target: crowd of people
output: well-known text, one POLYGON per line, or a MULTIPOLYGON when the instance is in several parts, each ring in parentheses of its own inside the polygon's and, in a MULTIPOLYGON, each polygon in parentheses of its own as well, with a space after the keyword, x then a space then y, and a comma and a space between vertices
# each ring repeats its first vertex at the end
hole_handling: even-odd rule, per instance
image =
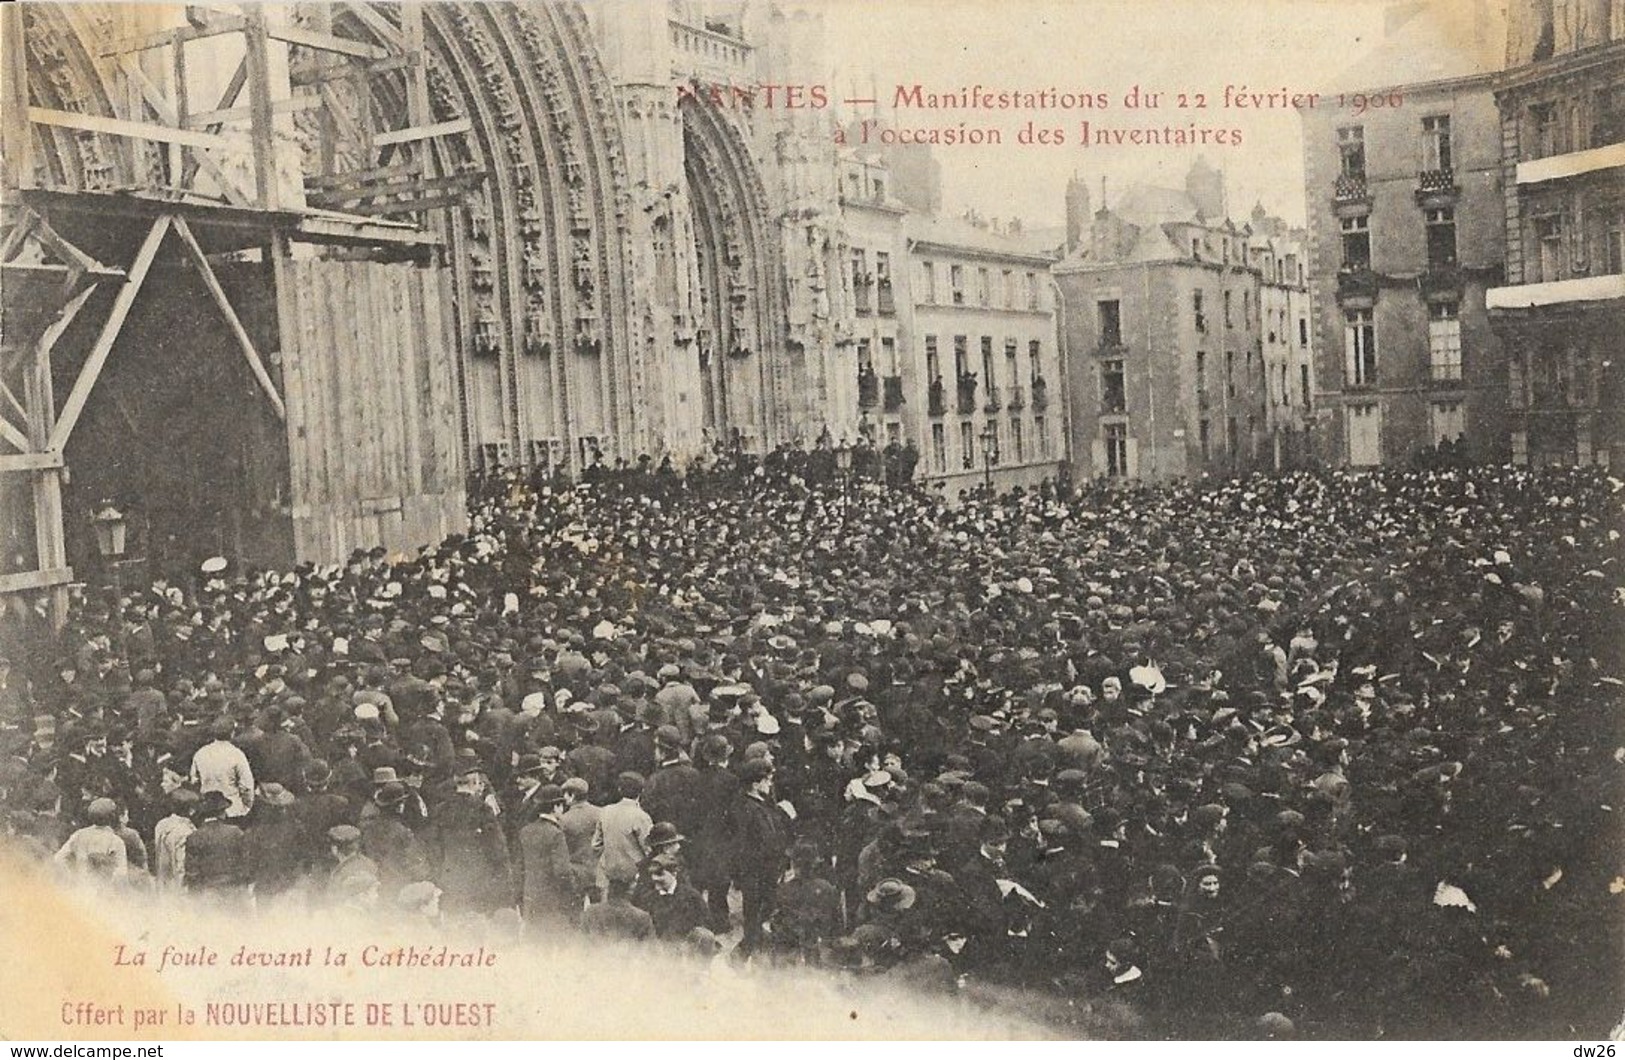
POLYGON ((11 842, 69 873, 182 892, 242 910, 287 903, 497 924, 541 942, 585 933, 757 963, 808 965, 940 991, 1010 990, 1132 1015, 1133 1034, 1185 1036, 1570 1037, 1603 1034, 1621 1012, 1625 664, 1622 484, 1595 469, 1454 468, 1303 473, 1155 487, 1057 486, 949 501, 917 486, 812 473, 805 455, 684 475, 639 465, 577 483, 496 473, 474 489, 469 531, 411 557, 359 553, 343 566, 255 572, 210 559, 194 579, 81 599, 61 633, 16 639, 0 676, 0 792, 11 842))

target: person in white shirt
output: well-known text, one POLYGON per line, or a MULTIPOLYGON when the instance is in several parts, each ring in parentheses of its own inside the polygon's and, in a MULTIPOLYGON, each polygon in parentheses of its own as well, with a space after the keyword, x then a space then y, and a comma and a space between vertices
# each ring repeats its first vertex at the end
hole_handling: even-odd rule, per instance
POLYGON ((255 782, 249 762, 243 751, 230 741, 236 726, 231 718, 223 716, 211 724, 212 741, 199 749, 194 755, 190 774, 191 780, 201 795, 215 790, 225 795, 230 804, 226 812, 228 819, 248 815, 253 805, 255 782))
POLYGON ((98 798, 91 802, 87 810, 88 825, 74 832, 55 855, 55 862, 72 870, 81 877, 112 881, 123 881, 128 874, 128 856, 125 842, 116 829, 118 822, 118 808, 112 799, 98 798))

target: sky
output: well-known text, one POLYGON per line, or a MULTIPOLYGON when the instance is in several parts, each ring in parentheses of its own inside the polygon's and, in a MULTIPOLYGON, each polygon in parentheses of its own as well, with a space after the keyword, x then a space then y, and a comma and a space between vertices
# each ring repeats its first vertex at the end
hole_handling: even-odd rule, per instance
POLYGON ((826 0, 798 5, 823 14, 836 94, 877 83, 881 102, 890 102, 897 84, 923 83, 927 89, 952 90, 979 84, 991 89, 1056 89, 1109 94, 1108 111, 991 112, 910 110, 893 116, 902 126, 995 125, 1005 134, 1002 147, 941 146, 945 211, 957 214, 971 207, 988 217, 1019 217, 1029 225, 1059 225, 1064 219, 1064 186, 1074 171, 1086 180, 1098 209, 1102 176, 1111 190, 1136 181, 1178 186, 1198 151, 1226 171, 1230 214, 1244 218, 1256 201, 1294 224, 1304 220, 1300 120, 1291 107, 1268 110, 1225 109, 1221 102, 1226 85, 1246 86, 1250 92, 1324 90, 1380 39, 1386 0, 1007 0, 996 5, 990 0, 826 0), (1194 149, 1158 146, 1077 146, 1081 120, 1116 129, 1198 125, 1241 131, 1242 144, 1194 149), (1018 146, 1012 142, 1027 118, 1062 127, 1069 143, 1059 146, 1018 146), (1163 107, 1133 111, 1123 107, 1123 96, 1136 86, 1163 93, 1163 107), (1175 109, 1173 94, 1184 91, 1190 104, 1204 92, 1207 109, 1175 109))

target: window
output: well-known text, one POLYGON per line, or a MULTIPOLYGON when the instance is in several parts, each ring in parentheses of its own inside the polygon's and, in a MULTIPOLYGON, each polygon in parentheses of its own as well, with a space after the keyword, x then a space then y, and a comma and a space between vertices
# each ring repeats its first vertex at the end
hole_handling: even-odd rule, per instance
POLYGON ((969 470, 974 469, 976 465, 976 445, 974 424, 970 420, 965 420, 960 423, 960 435, 961 463, 962 469, 969 470))
POLYGON ((1104 429, 1105 441, 1106 473, 1112 477, 1124 477, 1128 475, 1128 449, 1127 428, 1125 424, 1107 424, 1104 429))
POLYGON ((1102 412, 1106 414, 1123 414, 1126 410, 1126 386, 1123 360, 1106 360, 1101 364, 1101 392, 1102 412))
POLYGON ((1625 274, 1625 209, 1614 214, 1607 220, 1604 235, 1604 252, 1602 257, 1606 273, 1611 274, 1625 274))
POLYGON ((1369 268, 1371 261, 1371 247, 1368 215, 1341 218, 1340 225, 1342 233, 1343 267, 1347 269, 1369 268))
POLYGON ((1195 290, 1192 296, 1192 304, 1195 330, 1200 333, 1206 332, 1206 324, 1204 304, 1204 292, 1200 290, 1195 290))
POLYGON ((876 177, 872 180, 873 197, 878 200, 884 200, 886 192, 886 186, 884 178, 876 177))
POLYGON ((1023 433, 1023 425, 1021 421, 1013 418, 1010 423, 1010 431, 1013 462, 1019 464, 1024 462, 1026 458, 1023 433))
POLYGON ((888 444, 900 446, 903 440, 902 431, 902 424, 898 421, 887 421, 886 428, 886 435, 888 444))
POLYGON ((1235 356, 1233 351, 1227 351, 1225 355, 1225 391, 1228 398, 1234 399, 1237 392, 1234 377, 1234 370, 1235 356))
POLYGON ((1594 148, 1610 144, 1625 142, 1625 85, 1609 85, 1597 90, 1594 96, 1593 119, 1590 141, 1590 146, 1594 148))
POLYGON ((1366 161, 1362 126, 1339 127, 1337 135, 1340 158, 1340 171, 1342 176, 1349 179, 1363 181, 1366 173, 1366 161))
POLYGON ((1233 327, 1232 310, 1232 292, 1226 290, 1223 294, 1223 303, 1224 319, 1226 328, 1233 327))
POLYGON ((990 303, 990 276, 988 268, 979 268, 977 272, 977 299, 979 305, 987 307, 990 303))
POLYGON ((1428 330, 1431 378, 1435 381, 1459 381, 1462 377, 1460 325, 1457 305, 1449 303, 1432 304, 1429 309, 1430 316, 1428 330))
POLYGON ((998 466, 1000 462, 1000 443, 999 420, 988 418, 983 436, 984 458, 988 467, 998 466))
POLYGON ((1312 394, 1310 376, 1310 369, 1308 365, 1300 365, 1300 391, 1302 403, 1306 411, 1312 410, 1312 394))
POLYGON ((1465 434, 1465 421, 1462 403, 1458 401, 1432 402, 1430 412, 1432 440, 1436 444, 1458 441, 1465 434))
POLYGON ((1553 215, 1534 219, 1535 236, 1538 243, 1538 254, 1537 258, 1539 270, 1538 282, 1550 282, 1562 279, 1565 271, 1566 256, 1563 243, 1563 225, 1561 217, 1553 215))
POLYGON ((954 336, 955 372, 957 378, 962 378, 969 373, 968 348, 967 336, 954 336))
POLYGON ((875 255, 875 279, 878 284, 890 284, 890 253, 877 251, 875 255))
POLYGON ((947 469, 947 455, 945 425, 939 422, 931 423, 932 454, 933 466, 938 473, 945 473, 947 469))
POLYGON ((1529 135, 1529 143, 1524 155, 1524 160, 1540 159, 1558 153, 1558 125, 1556 104, 1552 102, 1530 104, 1527 114, 1527 128, 1529 135))
POLYGON ((866 252, 861 249, 852 249, 850 256, 850 267, 853 288, 858 288, 864 286, 866 282, 867 264, 866 252))
POLYGON ((1424 116, 1422 120, 1423 144, 1423 157, 1422 170, 1427 171, 1447 171, 1452 169, 1450 127, 1450 117, 1445 115, 1424 116))
POLYGON ((1350 464, 1354 466, 1374 466, 1380 463, 1380 437, 1381 417, 1380 406, 1374 403, 1347 406, 1346 411, 1346 422, 1350 464))
POLYGON ((1097 302, 1097 310, 1099 342, 1102 347, 1121 346, 1122 342, 1120 304, 1119 300, 1103 300, 1097 302))
POLYGON ((857 340, 856 347, 857 362, 860 372, 873 369, 873 364, 871 340, 866 337, 857 340))
POLYGON ((1019 349, 1017 339, 1007 339, 1005 345, 1005 356, 1007 364, 1007 378, 1010 386, 1021 386, 1022 380, 1019 372, 1018 357, 1019 349))
POLYGON ((921 266, 922 287, 923 299, 926 304, 933 304, 937 302, 936 279, 936 273, 934 263, 930 261, 922 261, 921 266))
POLYGON ((900 368, 895 337, 882 337, 881 342, 882 364, 888 376, 900 376, 900 368))
POLYGON ((1199 404, 1204 404, 1206 396, 1206 351, 1197 351, 1196 355, 1195 370, 1196 392, 1199 404))
POLYGON ((1199 420, 1198 429, 1198 436, 1201 459, 1205 461, 1209 460, 1211 455, 1211 436, 1210 421, 1206 418, 1199 420))
POLYGON ((956 264, 950 266, 950 281, 952 293, 952 304, 961 306, 965 303, 964 280, 964 272, 962 266, 956 264))
POLYGON ((603 453, 599 444, 599 438, 595 435, 584 435, 577 438, 579 466, 584 468, 603 461, 603 453))
POLYGON ((1191 243, 1192 257, 1198 260, 1201 258, 1201 242, 1199 238, 1192 237, 1191 243))
POLYGON ((1350 386, 1373 386, 1377 381, 1377 353, 1374 328, 1373 311, 1369 309, 1349 310, 1345 314, 1345 378, 1350 386))
POLYGON ((1454 211, 1451 207, 1425 210, 1429 267, 1435 269, 1443 269, 1455 266, 1457 250, 1454 211))
POLYGON ((1251 325, 1252 315, 1250 291, 1243 291, 1243 326, 1247 327, 1251 325))
POLYGON ((996 383, 996 376, 994 372, 993 347, 993 340, 991 336, 982 336, 981 345, 982 382, 990 387, 996 383))
POLYGON ((1006 308, 1017 308, 1017 290, 1013 270, 1005 269, 1002 273, 1002 305, 1006 308))
POLYGON ((1038 456, 1042 458, 1049 456, 1049 439, 1047 433, 1045 416, 1035 416, 1034 421, 1033 436, 1038 456))
POLYGON ((936 335, 925 335, 924 342, 927 382, 937 381, 941 377, 937 339, 936 335))
POLYGON ((1300 347, 1307 348, 1309 340, 1307 321, 1307 317, 1300 317, 1298 321, 1298 327, 1299 343, 1300 347))
POLYGON ((1028 346, 1029 366, 1030 370, 1029 377, 1032 381, 1041 377, 1041 342, 1037 340, 1030 340, 1028 346))
POLYGON ((1037 275, 1031 271, 1025 274, 1025 280, 1027 300, 1027 309, 1032 310, 1038 310, 1040 306, 1037 275))

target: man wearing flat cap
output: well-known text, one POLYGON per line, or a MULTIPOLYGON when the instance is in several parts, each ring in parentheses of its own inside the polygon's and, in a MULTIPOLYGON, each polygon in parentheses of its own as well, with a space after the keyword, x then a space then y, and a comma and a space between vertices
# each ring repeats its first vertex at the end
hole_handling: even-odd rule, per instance
POLYGON ((329 904, 364 906, 376 901, 380 883, 380 875, 376 863, 361 851, 362 832, 353 824, 336 825, 328 831, 329 851, 333 866, 326 883, 326 896, 329 904))
POLYGON ((565 925, 574 925, 582 909, 584 895, 578 884, 567 841, 559 817, 565 803, 565 793, 560 785, 548 783, 539 786, 530 794, 537 813, 518 831, 516 875, 520 912, 530 935, 544 937, 565 925))

